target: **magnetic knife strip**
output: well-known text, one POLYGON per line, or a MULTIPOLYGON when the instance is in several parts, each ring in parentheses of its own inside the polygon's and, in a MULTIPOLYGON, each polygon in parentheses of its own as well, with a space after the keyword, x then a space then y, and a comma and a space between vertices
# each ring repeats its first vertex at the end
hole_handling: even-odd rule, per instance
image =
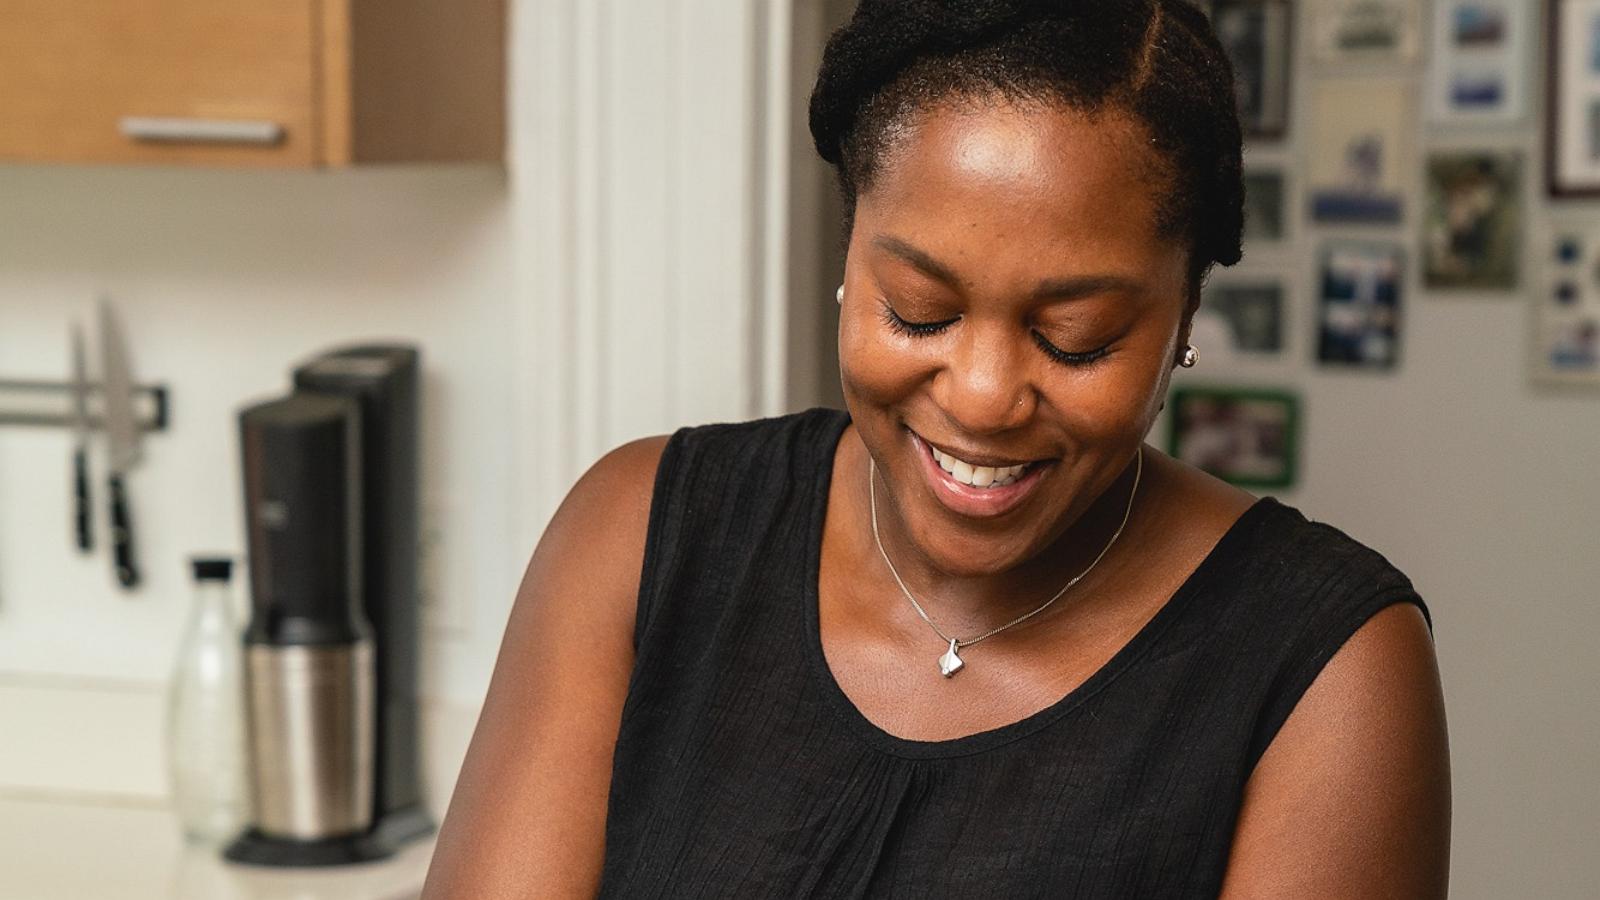
MULTIPOLYGON (((15 425, 71 428, 76 424, 72 412, 73 383, 64 381, 0 379, 0 425, 15 425)), ((137 427, 145 431, 165 431, 169 423, 169 400, 167 387, 163 385, 139 385, 134 387, 135 419, 137 427)), ((104 425, 101 413, 101 385, 97 382, 89 382, 86 386, 87 428, 100 429, 104 425)))

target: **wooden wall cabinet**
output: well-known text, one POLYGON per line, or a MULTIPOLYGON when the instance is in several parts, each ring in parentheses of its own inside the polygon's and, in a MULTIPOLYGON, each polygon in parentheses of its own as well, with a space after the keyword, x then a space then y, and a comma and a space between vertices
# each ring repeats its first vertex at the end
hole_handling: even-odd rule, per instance
POLYGON ((341 166, 370 162, 443 161, 500 161, 504 155, 505 0, 0 0, 0 161, 299 167, 341 166))

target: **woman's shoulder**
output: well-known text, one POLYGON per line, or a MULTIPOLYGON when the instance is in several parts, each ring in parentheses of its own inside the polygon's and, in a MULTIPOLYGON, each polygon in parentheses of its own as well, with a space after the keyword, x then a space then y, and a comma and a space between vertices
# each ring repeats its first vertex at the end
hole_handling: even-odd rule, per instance
POLYGON ((719 422, 681 427, 672 432, 636 439, 612 449, 589 467, 570 491, 565 506, 579 506, 579 518, 608 519, 618 511, 613 504, 621 500, 642 519, 652 504, 638 500, 670 500, 682 489, 723 482, 739 469, 771 471, 779 458, 797 463, 803 460, 815 461, 819 453, 831 453, 833 443, 849 420, 846 413, 825 407, 780 416, 733 422, 719 422))
POLYGON ((1168 535, 1190 535, 1191 559, 1210 549, 1188 584, 1189 592, 1204 599, 1191 603, 1174 636, 1184 645, 1209 647, 1223 659, 1247 657, 1256 661, 1255 670, 1282 691, 1272 702, 1283 716, 1328 660, 1376 615, 1392 605, 1415 605, 1430 630, 1432 615, 1408 576, 1378 548, 1355 537, 1339 525, 1314 519, 1296 506, 1272 496, 1255 497, 1176 462, 1156 469, 1168 496, 1166 522, 1168 535))
POLYGON ((1356 603, 1372 598, 1414 599, 1420 607, 1411 579, 1378 548, 1362 541, 1335 524, 1310 518, 1300 509, 1270 496, 1258 501, 1260 522, 1257 538, 1252 545, 1250 563, 1258 579, 1307 597, 1345 598, 1356 603))
MULTIPOLYGON (((1240 676, 1264 688, 1250 757, 1253 764, 1327 664, 1359 634, 1393 634, 1408 628, 1402 617, 1379 615, 1393 607, 1415 606, 1426 634, 1432 631, 1432 615, 1408 576, 1381 552, 1333 524, 1312 519, 1296 507, 1272 497, 1262 497, 1250 508, 1228 554, 1208 587, 1213 604, 1199 625, 1209 636, 1210 644, 1227 658, 1247 657, 1255 661, 1250 674, 1240 676)), ((1363 659, 1360 665, 1370 668, 1389 664, 1381 660, 1363 659)))
MULTIPOLYGON (((1225 632, 1259 661, 1260 693, 1254 704, 1246 770, 1251 772, 1238 822, 1225 893, 1256 896, 1282 892, 1282 860, 1312 843, 1350 848, 1370 846, 1376 833, 1385 846, 1405 848, 1412 859, 1443 859, 1448 841, 1449 802, 1447 741, 1430 611, 1409 580, 1384 554, 1332 524, 1311 519, 1296 508, 1274 501, 1270 505, 1250 568, 1248 608, 1225 632), (1294 830, 1282 828, 1291 819, 1299 823, 1294 830)), ((1295 877, 1351 885, 1358 875, 1345 868, 1295 877)), ((1325 853, 1312 862, 1339 856, 1325 853)))
POLYGON ((838 440, 849 420, 845 412, 826 408, 815 408, 800 412, 746 421, 715 423, 679 428, 663 444, 653 492, 657 506, 667 510, 689 506, 699 513, 717 518, 722 504, 737 502, 739 496, 768 496, 819 483, 831 469, 831 463, 838 440))
POLYGON ((1401 663, 1421 672, 1431 664, 1431 614, 1407 575, 1382 552, 1333 523, 1314 520, 1299 508, 1273 496, 1255 498, 1222 537, 1191 583, 1191 600, 1168 636, 1172 644, 1194 651, 1218 692, 1234 708, 1246 710, 1250 729, 1246 770, 1252 769, 1311 687, 1346 647, 1358 650, 1341 655, 1358 678, 1380 678, 1401 663))
POLYGON ((1179 554, 1197 558, 1211 547, 1204 569, 1230 599, 1231 611, 1252 620, 1264 617, 1301 618, 1316 611, 1338 615, 1342 607, 1367 605, 1383 598, 1401 598, 1415 593, 1410 579, 1379 549, 1360 540, 1337 525, 1312 519, 1297 507, 1272 496, 1257 497, 1174 460, 1159 456, 1152 458, 1165 498, 1164 530, 1181 549, 1179 554))
POLYGON ((664 454, 675 464, 708 464, 724 466, 744 462, 760 462, 769 466, 777 455, 798 462, 802 459, 814 462, 819 454, 831 457, 837 438, 849 421, 848 414, 836 409, 818 407, 784 415, 732 422, 719 422, 678 428, 665 443, 664 454))

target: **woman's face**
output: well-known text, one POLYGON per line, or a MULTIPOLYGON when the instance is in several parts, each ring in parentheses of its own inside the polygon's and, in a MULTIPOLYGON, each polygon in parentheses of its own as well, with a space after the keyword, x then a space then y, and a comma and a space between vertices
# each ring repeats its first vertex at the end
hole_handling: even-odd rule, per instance
POLYGON ((880 504, 891 504, 927 562, 952 575, 979 575, 1003 571, 1039 555, 1063 535, 1128 466, 1158 412, 1188 324, 1187 247, 1156 230, 1159 170, 1143 129, 1116 111, 1090 117, 1068 110, 1000 105, 928 112, 891 146, 869 190, 859 195, 848 252, 839 335, 842 383, 851 418, 881 471, 880 504))

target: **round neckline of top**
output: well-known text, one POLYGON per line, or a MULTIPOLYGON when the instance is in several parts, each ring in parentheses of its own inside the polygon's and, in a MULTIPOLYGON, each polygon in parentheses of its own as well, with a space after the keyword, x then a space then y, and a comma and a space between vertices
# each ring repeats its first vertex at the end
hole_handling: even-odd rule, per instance
POLYGON ((895 736, 865 716, 839 685, 827 662, 820 631, 820 572, 822 540, 837 448, 850 421, 848 413, 832 409, 838 415, 822 456, 822 478, 816 479, 808 535, 804 597, 805 657, 831 707, 847 728, 870 746, 895 757, 920 760, 943 759, 973 755, 996 749, 1048 727, 1099 691, 1133 665, 1186 606, 1189 599, 1210 581, 1254 531, 1253 524, 1281 503, 1269 496, 1259 498, 1235 519, 1197 566, 1149 620, 1108 661, 1067 694, 1043 708, 1017 721, 955 738, 928 741, 895 736))

